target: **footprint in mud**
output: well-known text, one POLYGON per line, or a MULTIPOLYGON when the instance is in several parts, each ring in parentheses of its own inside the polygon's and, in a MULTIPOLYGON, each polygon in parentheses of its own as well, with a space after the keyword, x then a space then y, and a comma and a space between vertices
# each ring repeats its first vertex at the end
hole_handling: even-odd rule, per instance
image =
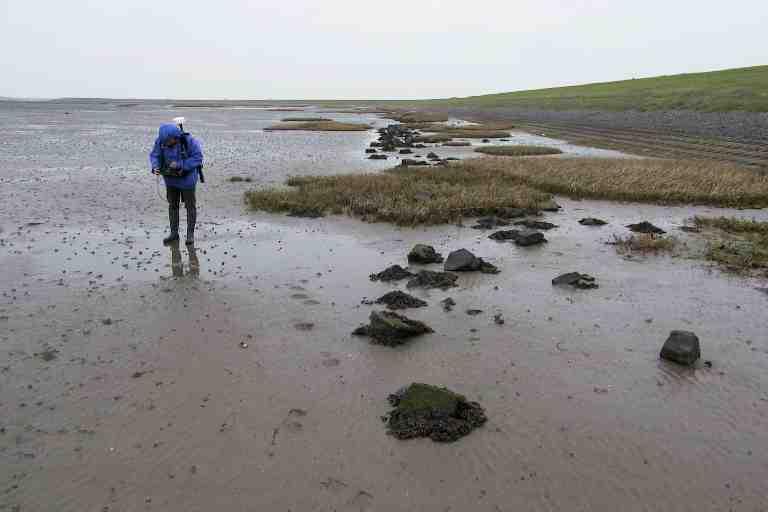
POLYGON ((303 424, 298 419, 306 416, 308 411, 294 408, 296 409, 291 409, 286 417, 278 427, 274 428, 271 442, 271 446, 276 446, 280 433, 284 431, 293 434, 297 434, 303 431, 303 424))

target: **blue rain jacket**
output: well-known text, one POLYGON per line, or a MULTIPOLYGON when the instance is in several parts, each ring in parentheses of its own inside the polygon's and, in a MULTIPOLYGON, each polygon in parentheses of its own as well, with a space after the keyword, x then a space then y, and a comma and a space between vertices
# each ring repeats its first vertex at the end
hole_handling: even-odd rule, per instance
POLYGON ((179 177, 163 176, 166 186, 185 190, 194 189, 198 180, 198 170, 203 164, 203 155, 200 143, 194 138, 188 135, 184 135, 187 141, 187 150, 185 155, 182 154, 182 145, 181 141, 171 148, 165 146, 165 142, 171 137, 182 138, 182 132, 176 124, 162 124, 159 129, 159 133, 149 157, 151 169, 160 169, 164 159, 166 167, 175 161, 179 163, 184 175, 179 177))

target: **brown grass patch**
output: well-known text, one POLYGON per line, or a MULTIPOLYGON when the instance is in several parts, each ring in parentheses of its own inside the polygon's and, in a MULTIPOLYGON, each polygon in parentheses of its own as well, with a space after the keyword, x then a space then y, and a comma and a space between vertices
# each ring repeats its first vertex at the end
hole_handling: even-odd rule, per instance
POLYGON ((507 132, 515 128, 514 125, 507 122, 485 122, 487 123, 471 124, 456 126, 452 126, 444 124, 434 125, 432 127, 434 131, 449 131, 453 130, 470 131, 492 131, 496 132, 501 131, 507 132))
POLYGON ((768 176, 761 176, 751 170, 729 163, 695 160, 558 158, 554 159, 517 159, 481 158, 463 161, 460 165, 476 172, 487 174, 503 174, 517 179, 522 183, 546 192, 578 198, 606 199, 669 204, 700 204, 728 207, 768 207, 768 176))
POLYGON ((517 179, 492 171, 484 172, 457 166, 439 168, 403 168, 380 174, 348 175, 321 177, 295 177, 288 180, 291 189, 284 188, 246 192, 246 201, 253 209, 274 212, 287 212, 304 209, 311 209, 326 213, 351 215, 372 222, 389 222, 399 225, 438 224, 455 222, 464 217, 493 215, 506 208, 536 208, 551 201, 551 196, 521 184, 517 179))
POLYGON ((536 156, 562 154, 561 150, 557 148, 542 146, 518 145, 507 145, 503 146, 488 146, 475 148, 475 152, 496 156, 508 156, 512 157, 529 156, 536 156))
POLYGON ((673 238, 650 234, 637 234, 622 237, 618 236, 614 236, 614 240, 610 244, 615 246, 617 251, 621 254, 642 253, 654 253, 671 251, 677 244, 677 239, 673 238))
POLYGON ((442 130, 438 131, 440 135, 448 136, 454 138, 486 139, 491 139, 506 138, 511 134, 507 131, 506 131, 474 129, 452 128, 450 129, 442 130))
POLYGON ((293 122, 284 124, 274 125, 264 129, 267 131, 327 131, 331 132, 336 131, 366 131, 372 128, 370 125, 358 123, 345 123, 334 121, 311 121, 309 122, 293 122))
POLYGON ((420 135, 415 137, 414 138, 414 142, 419 143, 441 143, 448 142, 452 140, 452 136, 442 135, 420 135))

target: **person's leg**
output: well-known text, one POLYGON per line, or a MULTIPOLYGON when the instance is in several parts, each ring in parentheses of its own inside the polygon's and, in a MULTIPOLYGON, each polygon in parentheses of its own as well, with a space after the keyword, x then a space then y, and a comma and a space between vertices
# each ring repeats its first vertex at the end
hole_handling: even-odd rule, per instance
POLYGON ((195 189, 182 191, 184 202, 187 214, 187 223, 186 244, 191 246, 194 242, 194 234, 196 222, 196 202, 195 189))
POLYGON ((164 239, 164 243, 167 244, 175 241, 179 239, 178 229, 179 231, 179 210, 181 195, 181 190, 173 187, 168 187, 166 188, 169 211, 170 235, 164 239))

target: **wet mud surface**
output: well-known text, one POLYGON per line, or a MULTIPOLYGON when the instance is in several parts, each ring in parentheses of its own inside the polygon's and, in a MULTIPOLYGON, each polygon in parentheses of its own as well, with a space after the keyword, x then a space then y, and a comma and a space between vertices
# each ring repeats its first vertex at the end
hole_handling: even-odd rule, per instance
MULTIPOLYGON (((14 130, 34 131, 2 121, 0 229, 0 510, 4 511, 413 510, 764 510, 768 493, 768 341, 766 281, 726 275, 697 259, 658 255, 619 255, 606 241, 629 232, 625 226, 646 220, 673 235, 693 251, 701 246, 700 235, 678 229, 692 215, 732 215, 767 220, 766 212, 557 200, 564 210, 536 218, 559 226, 547 232, 547 244, 530 247, 496 243, 470 225, 407 230, 335 217, 308 219, 247 213, 241 204, 242 184, 212 183, 204 188, 197 247, 162 247, 166 212, 141 164, 155 124, 171 116, 163 111, 137 121, 131 135, 89 152, 102 139, 68 134, 63 124, 58 139, 79 141, 72 156, 57 140, 8 135, 14 130), (501 274, 456 273, 455 288, 410 288, 407 292, 429 304, 406 313, 435 330, 397 348, 366 343, 349 334, 381 306, 361 304, 362 299, 405 289, 407 281, 373 282, 368 276, 397 263, 413 273, 442 270, 442 264, 408 264, 407 253, 418 243, 431 245, 442 255, 464 247, 502 269, 501 274), (417 439, 402 442, 386 434, 380 418, 388 412, 387 396, 412 381, 444 386, 482 404, 489 421, 452 445, 417 439), (672 330, 692 331, 700 338, 703 363, 688 369, 659 359, 659 351, 672 330), (599 290, 552 286, 552 279, 573 270, 598 278, 599 290), (587 216, 608 221, 600 229, 578 224, 587 216), (440 304, 450 297, 456 305, 449 309, 440 304)), ((211 124, 207 145, 221 175, 243 175, 246 157, 236 150, 247 138, 211 124)), ((342 134, 350 138, 350 158, 364 167, 365 134, 342 134)), ((85 125, 98 132, 117 122, 89 119, 85 125)))

